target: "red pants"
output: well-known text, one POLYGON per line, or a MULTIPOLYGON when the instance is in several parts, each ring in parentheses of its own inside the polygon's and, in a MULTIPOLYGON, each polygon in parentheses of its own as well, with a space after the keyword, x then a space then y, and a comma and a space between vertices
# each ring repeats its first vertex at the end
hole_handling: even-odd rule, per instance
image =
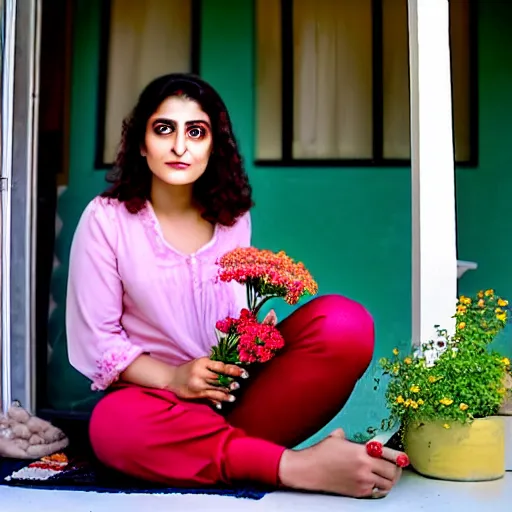
POLYGON ((278 325, 286 341, 286 347, 278 356, 255 371, 251 366, 249 381, 241 381, 242 389, 236 392, 237 400, 233 405, 224 404, 225 412, 221 415, 209 405, 177 398, 172 392, 131 386, 114 391, 101 400, 93 411, 90 426, 91 443, 97 456, 105 465, 132 476, 177 487, 203 486, 240 481, 253 481, 274 486, 278 485, 278 470, 280 458, 286 446, 290 448, 312 436, 338 413, 349 397, 357 381, 367 369, 373 354, 374 333, 373 322, 368 312, 358 303, 339 296, 332 295, 317 298, 298 309, 278 325))

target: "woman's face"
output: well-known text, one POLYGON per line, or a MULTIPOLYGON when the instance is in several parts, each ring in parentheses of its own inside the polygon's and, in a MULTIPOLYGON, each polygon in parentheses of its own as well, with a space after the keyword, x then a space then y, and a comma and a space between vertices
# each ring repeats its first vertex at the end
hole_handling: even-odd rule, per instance
POLYGON ((141 149, 141 154, 146 157, 148 167, 156 178, 169 185, 188 185, 194 183, 205 172, 212 149, 213 139, 210 118, 196 101, 183 97, 172 96, 163 101, 147 122, 144 145, 141 149))

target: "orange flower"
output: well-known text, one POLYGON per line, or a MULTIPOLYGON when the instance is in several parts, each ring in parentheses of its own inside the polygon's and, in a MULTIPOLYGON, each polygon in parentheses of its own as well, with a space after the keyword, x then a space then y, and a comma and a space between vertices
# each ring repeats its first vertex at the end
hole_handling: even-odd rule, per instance
POLYGON ((283 251, 276 253, 269 250, 262 250, 252 247, 233 249, 220 258, 219 262, 220 268, 219 277, 222 282, 236 281, 240 283, 254 287, 259 295, 266 296, 283 297, 288 304, 295 305, 304 294, 315 295, 318 290, 318 285, 301 261, 297 263, 283 251))

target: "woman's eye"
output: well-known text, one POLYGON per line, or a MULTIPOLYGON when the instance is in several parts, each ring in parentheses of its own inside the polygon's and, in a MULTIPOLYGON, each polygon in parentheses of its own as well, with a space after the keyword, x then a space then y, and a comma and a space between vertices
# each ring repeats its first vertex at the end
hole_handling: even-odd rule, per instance
POLYGON ((204 135, 204 129, 203 129, 199 127, 192 127, 188 132, 190 137, 195 139, 200 138, 204 135))
POLYGON ((158 125, 155 129, 155 130, 157 134, 166 135, 171 133, 172 132, 172 128, 170 126, 166 125, 158 125))

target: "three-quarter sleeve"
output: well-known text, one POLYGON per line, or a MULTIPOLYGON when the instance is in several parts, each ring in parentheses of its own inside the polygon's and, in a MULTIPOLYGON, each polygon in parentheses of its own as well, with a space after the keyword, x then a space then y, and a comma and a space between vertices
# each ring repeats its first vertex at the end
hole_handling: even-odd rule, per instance
POLYGON ((118 272, 116 252, 117 230, 114 205, 108 203, 106 199, 97 198, 88 205, 81 218, 75 233, 71 247, 66 305, 66 329, 69 359, 72 366, 91 380, 93 390, 104 390, 119 378, 120 374, 143 352, 142 348, 131 343, 122 326, 121 320, 123 308, 123 284, 118 272))

